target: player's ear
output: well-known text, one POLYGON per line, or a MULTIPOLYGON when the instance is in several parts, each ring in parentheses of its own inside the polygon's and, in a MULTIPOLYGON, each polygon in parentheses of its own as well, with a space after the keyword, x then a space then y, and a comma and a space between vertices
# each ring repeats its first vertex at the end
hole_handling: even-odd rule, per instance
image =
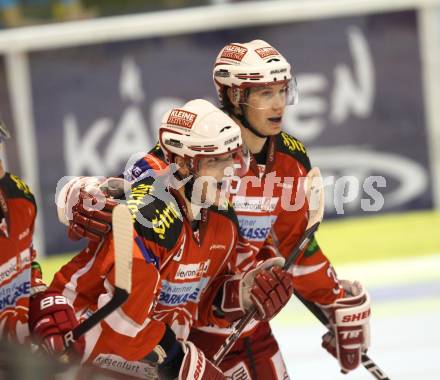
POLYGON ((190 169, 188 163, 184 158, 179 156, 175 156, 174 161, 178 166, 178 172, 182 177, 183 178, 187 177, 190 173, 190 169))
POLYGON ((233 107, 235 112, 240 114, 241 112, 239 101, 240 96, 238 88, 234 88, 228 87, 226 91, 226 95, 228 98, 233 107))

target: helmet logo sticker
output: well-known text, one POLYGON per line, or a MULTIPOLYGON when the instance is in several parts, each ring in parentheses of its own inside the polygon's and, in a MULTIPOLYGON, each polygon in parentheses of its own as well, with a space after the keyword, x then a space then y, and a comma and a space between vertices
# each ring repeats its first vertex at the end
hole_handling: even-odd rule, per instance
POLYGON ((287 73, 287 68, 282 68, 284 69, 275 69, 270 71, 270 75, 278 74, 283 73, 287 73))
POLYGON ((169 118, 168 116, 167 124, 169 124, 177 126, 186 128, 191 129, 196 119, 197 115, 194 113, 187 111, 179 109, 173 109, 170 113, 169 118))
POLYGON ((234 136, 233 138, 227 139, 224 143, 224 145, 230 145, 230 144, 235 142, 235 141, 239 140, 240 136, 236 135, 238 136, 234 136))
POLYGON ((229 78, 231 74, 226 70, 224 69, 219 69, 221 70, 216 70, 214 75, 217 77, 228 78, 229 78))
POLYGON ((280 55, 278 51, 274 48, 270 46, 266 47, 255 49, 255 51, 262 59, 272 56, 280 55))
POLYGON ((247 52, 248 50, 247 48, 233 44, 229 44, 231 45, 226 46, 223 50, 220 58, 231 59, 237 61, 241 61, 247 52))

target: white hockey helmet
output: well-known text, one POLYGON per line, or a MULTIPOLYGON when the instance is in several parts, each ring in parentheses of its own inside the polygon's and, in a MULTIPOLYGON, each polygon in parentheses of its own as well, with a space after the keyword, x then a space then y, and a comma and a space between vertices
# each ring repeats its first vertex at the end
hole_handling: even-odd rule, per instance
POLYGON ((287 84, 288 95, 286 98, 286 104, 296 104, 298 100, 298 91, 295 78, 292 74, 289 62, 272 46, 268 43, 262 40, 254 40, 247 43, 231 43, 224 47, 219 53, 216 59, 213 72, 213 78, 219 99, 223 106, 225 106, 224 91, 225 86, 233 89, 233 95, 241 105, 246 103, 246 89, 250 88, 283 83, 287 84))
POLYGON ((209 102, 202 99, 188 101, 183 107, 171 109, 164 115, 159 130, 159 142, 168 162, 172 164, 174 155, 188 159, 196 174, 199 168, 199 160, 204 157, 220 156, 229 153, 233 153, 235 174, 242 176, 247 172, 249 165, 249 154, 243 145, 240 128, 232 118, 209 102))

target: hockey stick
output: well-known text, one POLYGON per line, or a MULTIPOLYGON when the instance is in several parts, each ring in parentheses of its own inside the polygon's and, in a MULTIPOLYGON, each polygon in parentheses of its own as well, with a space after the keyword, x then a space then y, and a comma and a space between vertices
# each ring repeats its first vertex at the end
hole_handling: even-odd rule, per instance
MULTIPOLYGON (((318 228, 323 218, 324 206, 324 196, 322 179, 318 168, 313 168, 306 177, 305 186, 305 192, 309 206, 308 215, 308 221, 306 229, 301 238, 292 251, 292 252, 285 262, 283 269, 287 270, 307 245, 318 228)), ((257 311, 255 307, 246 313, 244 317, 238 321, 235 325, 231 334, 227 337, 225 341, 213 357, 213 361, 215 365, 219 365, 225 356, 230 350, 237 340, 245 328, 255 315, 257 311)))
POLYGON ((127 206, 123 204, 119 204, 113 209, 112 216, 112 223, 114 246, 115 287, 114 294, 110 301, 84 321, 63 336, 64 344, 67 349, 78 339, 88 331, 99 323, 124 303, 128 298, 131 291, 133 246, 133 224, 131 214, 127 206))

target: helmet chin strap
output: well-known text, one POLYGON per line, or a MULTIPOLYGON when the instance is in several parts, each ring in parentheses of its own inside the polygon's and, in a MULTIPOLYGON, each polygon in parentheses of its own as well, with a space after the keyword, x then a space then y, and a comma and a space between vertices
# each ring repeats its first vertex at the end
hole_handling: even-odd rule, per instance
POLYGON ((263 138, 267 138, 268 136, 269 135, 264 135, 257 131, 248 121, 244 115, 244 110, 242 105, 240 105, 240 108, 242 111, 241 115, 234 112, 232 112, 232 116, 233 116, 239 120, 243 126, 245 128, 249 130, 255 135, 258 137, 263 138))
MULTIPOLYGON (((192 177, 187 181, 183 184, 184 190, 184 194, 186 199, 189 203, 193 204, 192 200, 192 196, 195 183, 197 176, 195 173, 192 162, 191 160, 189 167, 190 165, 189 175, 187 175, 192 177)), ((174 173, 178 178, 178 179, 182 181, 186 179, 188 177, 184 178, 179 172, 174 173)))
MULTIPOLYGON (((195 175, 192 168, 191 168, 188 176, 192 176, 189 180, 185 182, 183 186, 184 188, 184 194, 187 201, 191 203, 192 196, 193 190, 195 183, 195 175)), ((186 179, 177 171, 176 171, 175 175, 178 179, 182 181, 186 179)))
POLYGON ((193 175, 191 179, 187 182, 184 185, 184 193, 187 200, 191 203, 193 191, 195 183, 195 176, 193 175))
POLYGON ((200 217, 198 217, 201 211, 201 205, 196 204, 192 202, 192 196, 196 178, 196 177, 192 172, 192 176, 191 179, 184 184, 184 191, 185 197, 190 204, 192 214, 194 219, 192 220, 191 221, 191 225, 194 231, 195 230, 199 228, 199 224, 200 217))

